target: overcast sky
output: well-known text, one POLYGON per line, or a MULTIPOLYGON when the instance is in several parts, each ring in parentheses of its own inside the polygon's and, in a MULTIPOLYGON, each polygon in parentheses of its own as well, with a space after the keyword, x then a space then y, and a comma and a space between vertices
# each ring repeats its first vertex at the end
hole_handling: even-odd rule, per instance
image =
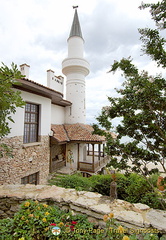
MULTIPOLYGON (((80 22, 83 36, 85 41, 85 57, 89 62, 92 70, 86 79, 86 89, 87 123, 95 123, 95 117, 100 113, 102 107, 108 104, 107 96, 115 96, 117 92, 113 89, 120 86, 124 80, 119 72, 115 75, 107 73, 115 60, 119 60, 124 57, 132 56, 135 64, 141 69, 146 69, 152 74, 156 74, 156 65, 146 56, 141 56, 141 42, 139 38, 138 28, 151 27, 155 27, 148 10, 139 10, 138 8, 143 0, 50 0, 0 0, 0 62, 3 62, 9 66, 13 62, 19 65, 25 63, 30 64, 30 79, 46 86, 46 71, 49 69, 55 70, 55 75, 61 75, 61 63, 67 55, 67 40, 73 19, 74 13, 72 6, 79 5, 78 12, 80 22)), ((156 0, 145 0, 146 3, 156 3, 156 0)), ((159 68, 157 71, 162 72, 159 68)))

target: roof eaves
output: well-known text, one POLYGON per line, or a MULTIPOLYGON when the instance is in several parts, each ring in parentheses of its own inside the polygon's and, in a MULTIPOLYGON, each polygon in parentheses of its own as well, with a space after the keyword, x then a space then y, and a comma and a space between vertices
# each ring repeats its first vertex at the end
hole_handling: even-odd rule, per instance
POLYGON ((63 99, 63 94, 50 88, 43 85, 35 82, 31 80, 23 78, 24 79, 19 79, 17 80, 20 84, 13 85, 13 87, 19 89, 23 91, 29 92, 51 99, 52 103, 55 104, 62 106, 70 106, 71 104, 72 103, 68 101, 63 99))

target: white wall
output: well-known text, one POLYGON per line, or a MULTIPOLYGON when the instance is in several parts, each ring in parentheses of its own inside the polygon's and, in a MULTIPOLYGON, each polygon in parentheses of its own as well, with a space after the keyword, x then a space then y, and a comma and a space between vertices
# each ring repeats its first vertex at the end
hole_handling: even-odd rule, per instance
POLYGON ((78 156, 78 144, 76 143, 70 143, 72 144, 67 144, 66 149, 66 153, 67 157, 66 166, 69 168, 77 169, 77 166, 78 162, 77 164, 78 156), (72 153, 73 159, 75 161, 70 163, 69 160, 68 155, 69 157, 69 151, 73 152, 72 153))
MULTIPOLYGON (((51 99, 50 99, 27 92, 21 91, 21 95, 24 101, 40 105, 40 118, 39 135, 48 135, 50 131, 51 125, 51 99)), ((12 117, 15 123, 11 123, 10 121, 9 125, 12 129, 11 128, 11 133, 6 137, 23 136, 24 132, 24 107, 22 108, 17 108, 17 110, 16 112, 12 117)))
POLYGON ((52 104, 51 107, 51 124, 64 124, 65 118, 65 107, 63 107, 52 104))
POLYGON ((9 135, 7 135, 7 137, 22 136, 23 136, 24 126, 24 107, 22 108, 17 108, 17 109, 16 113, 11 115, 13 120, 14 120, 15 123, 13 123, 9 121, 9 126, 11 129, 11 131, 9 135))
POLYGON ((79 146, 79 157, 78 154, 78 143, 69 143, 65 146, 67 146, 66 151, 67 160, 66 162, 66 166, 69 168, 77 169, 78 163, 78 157, 80 162, 81 162, 86 160, 85 155, 86 157, 86 144, 84 143, 80 143, 79 146), (73 158, 74 162, 71 163, 67 161, 69 160, 68 157, 69 151, 73 152, 72 153, 73 158))
POLYGON ((83 58, 84 50, 84 40, 81 38, 77 36, 73 37, 72 37, 68 39, 68 58, 83 58))

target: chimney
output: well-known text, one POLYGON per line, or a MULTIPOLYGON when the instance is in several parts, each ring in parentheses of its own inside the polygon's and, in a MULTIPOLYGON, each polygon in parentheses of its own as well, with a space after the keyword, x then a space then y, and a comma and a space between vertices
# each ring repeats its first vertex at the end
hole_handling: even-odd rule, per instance
POLYGON ((29 70, 30 66, 26 64, 22 64, 21 66, 20 64, 20 70, 22 75, 24 75, 26 79, 29 79, 29 70))
POLYGON ((47 71, 47 87, 51 88, 52 86, 52 84, 51 84, 54 78, 54 71, 50 69, 48 70, 47 71))
POLYGON ((54 75, 54 71, 50 69, 48 70, 47 71, 47 87, 48 87, 63 94, 64 90, 64 78, 61 76, 56 76, 54 75))

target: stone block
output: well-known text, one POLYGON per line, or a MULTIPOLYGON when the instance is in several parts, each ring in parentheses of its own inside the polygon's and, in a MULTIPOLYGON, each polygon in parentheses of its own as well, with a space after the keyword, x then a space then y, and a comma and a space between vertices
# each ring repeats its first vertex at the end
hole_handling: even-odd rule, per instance
POLYGON ((112 212, 109 206, 109 205, 103 203, 103 204, 96 205, 91 207, 92 210, 103 215, 108 214, 111 212, 112 212))
POLYGON ((144 227, 144 221, 142 215, 140 213, 132 211, 125 211, 127 210, 122 211, 118 211, 118 210, 117 208, 115 212, 113 212, 115 216, 115 218, 123 222, 125 222, 132 223, 132 224, 140 227, 144 227))
POLYGON ((165 233, 166 233, 166 211, 152 209, 148 211, 146 215, 146 218, 147 220, 153 228, 156 228, 160 230, 165 233))
POLYGON ((148 205, 140 203, 135 203, 137 204, 133 204, 135 208, 140 209, 138 210, 144 211, 150 209, 150 207, 148 205))
POLYGON ((11 205, 10 211, 15 213, 16 212, 18 211, 19 207, 18 205, 11 205))
POLYGON ((84 192, 84 194, 82 194, 88 198, 93 199, 94 198, 98 198, 102 197, 102 195, 98 193, 90 192, 84 192))
POLYGON ((97 204, 97 201, 95 199, 91 199, 89 202, 89 199, 88 199, 83 196, 82 197, 78 197, 74 202, 75 205, 85 207, 83 208, 88 208, 96 204, 97 204))

